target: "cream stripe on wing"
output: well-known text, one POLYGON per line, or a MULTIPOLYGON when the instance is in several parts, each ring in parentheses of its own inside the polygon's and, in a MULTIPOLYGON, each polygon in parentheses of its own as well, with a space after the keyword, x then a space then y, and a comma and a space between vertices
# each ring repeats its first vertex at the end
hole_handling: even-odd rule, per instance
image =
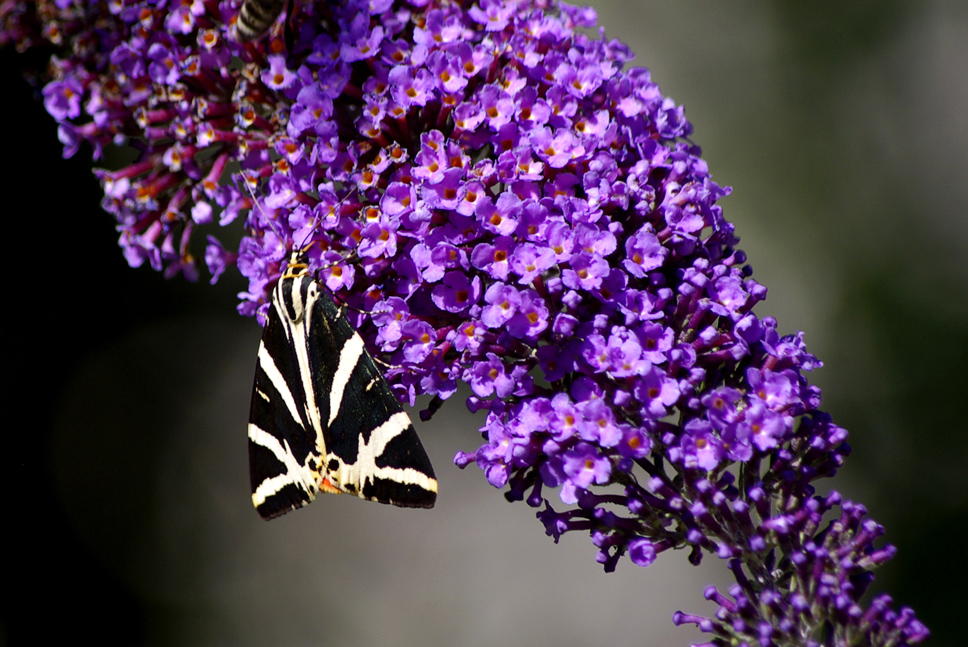
POLYGON ((288 385, 265 346, 264 342, 260 342, 258 357, 259 363, 262 370, 265 374, 284 402, 293 420, 300 426, 302 426, 302 418, 296 404, 293 396, 288 385))
POLYGON ((307 299, 302 301, 302 284, 306 281, 313 281, 308 277, 299 277, 290 283, 293 294, 293 303, 299 302, 302 309, 302 315, 298 323, 288 318, 283 320, 285 325, 291 330, 290 339, 291 346, 296 355, 299 377, 302 385, 305 398, 305 411, 309 419, 309 423, 317 435, 317 450, 322 454, 326 453, 325 443, 322 433, 321 421, 313 381, 313 373, 309 356, 310 335, 314 325, 313 318, 315 310, 317 296, 310 293, 313 284, 306 287, 307 299))
POLYGON ((248 435, 250 441, 269 450, 286 468, 285 473, 263 480, 252 494, 253 504, 258 507, 270 496, 275 494, 288 484, 298 485, 312 497, 317 489, 316 474, 306 466, 300 464, 293 454, 286 441, 284 446, 276 437, 253 424, 249 424, 248 435))
POLYGON ((340 351, 338 367, 333 379, 330 395, 330 412, 328 424, 330 427, 338 415, 345 388, 348 383, 359 360, 364 351, 363 341, 359 335, 354 333, 347 341, 340 351))
POLYGON ((358 460, 355 466, 359 471, 360 491, 366 481, 371 481, 377 478, 392 480, 400 483, 420 485, 425 490, 437 492, 437 482, 422 472, 412 468, 376 467, 376 459, 383 454, 388 443, 408 429, 412 423, 406 412, 400 411, 392 416, 386 421, 371 432, 369 444, 365 443, 362 434, 359 438, 358 460))

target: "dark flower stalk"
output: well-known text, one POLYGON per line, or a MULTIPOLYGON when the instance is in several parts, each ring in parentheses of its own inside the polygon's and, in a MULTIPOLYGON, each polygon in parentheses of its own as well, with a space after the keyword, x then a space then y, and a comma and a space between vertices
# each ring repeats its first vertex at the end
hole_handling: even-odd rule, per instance
POLYGON ((97 159, 106 145, 129 144, 141 152, 132 166, 98 173, 105 189, 104 208, 116 217, 122 249, 132 267, 146 262, 169 275, 198 276, 192 233, 240 223, 245 233, 236 251, 209 234, 203 256, 214 282, 232 265, 250 281, 239 312, 260 315, 293 247, 310 247, 310 265, 336 297, 352 306, 357 327, 389 365, 387 379, 402 400, 435 395, 427 416, 464 381, 473 390, 467 406, 486 413, 479 450, 454 457, 460 467, 476 463, 509 500, 527 500, 554 540, 569 531, 589 532, 605 570, 612 571, 623 556, 644 567, 668 549, 686 548, 694 564, 707 552, 727 561, 737 583, 725 593, 709 587, 705 596, 720 606, 713 619, 678 612, 675 623, 696 623, 716 645, 907 645, 922 642, 929 633, 908 608, 894 611, 886 594, 862 605, 874 568, 893 557, 894 547, 876 545, 883 531, 860 506, 815 489, 815 480, 834 475, 849 452, 844 431, 819 409, 820 393, 803 375, 819 365, 799 335, 780 337, 775 320, 754 315, 753 306, 765 297, 716 201, 730 192, 712 181, 681 108, 663 96, 645 68, 623 68, 633 56, 623 44, 575 32, 595 24, 593 11, 540 1, 478 3, 386 0, 296 3, 287 32, 279 22, 268 40, 240 45, 228 37, 240 0, 135 0, 0 3, 3 43, 54 50, 43 95, 69 156, 88 143, 97 159))

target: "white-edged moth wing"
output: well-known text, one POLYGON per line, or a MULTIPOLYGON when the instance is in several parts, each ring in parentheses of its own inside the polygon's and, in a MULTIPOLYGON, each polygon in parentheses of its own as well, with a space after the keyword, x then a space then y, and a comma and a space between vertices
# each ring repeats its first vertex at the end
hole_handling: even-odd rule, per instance
POLYGON ((433 507, 438 489, 433 469, 412 424, 367 351, 362 340, 322 286, 299 263, 294 261, 273 292, 258 356, 248 428, 252 500, 259 514, 267 520, 312 502, 318 492, 353 494, 365 499, 407 507, 433 507))

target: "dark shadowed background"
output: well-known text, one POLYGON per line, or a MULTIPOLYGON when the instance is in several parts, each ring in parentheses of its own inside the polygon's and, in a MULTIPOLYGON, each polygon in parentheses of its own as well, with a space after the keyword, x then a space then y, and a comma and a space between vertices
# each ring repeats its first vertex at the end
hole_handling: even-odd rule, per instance
MULTIPOLYGON (((701 597, 706 583, 727 583, 723 564, 708 556, 700 570, 687 565, 684 553, 666 553, 648 570, 622 560, 615 574, 602 574, 587 537, 575 535, 555 546, 526 504, 507 504, 474 467, 461 472, 450 462, 455 451, 476 448, 478 420, 466 413, 459 393, 427 424, 417 425, 440 479, 440 498, 433 511, 401 510, 344 497, 323 497, 306 509, 266 524, 251 509, 244 436, 259 327, 233 309, 243 282, 231 275, 212 288, 126 267, 90 171, 89 150, 62 161, 53 122, 17 75, 18 58, 7 50, 3 55, 4 224, 8 274, 3 329, 8 371, 4 391, 7 555, 0 646, 95 641, 101 645, 682 645, 703 640, 698 632, 672 627, 671 614, 678 609, 710 615, 715 607, 701 597)), ((968 429, 964 413, 968 359, 968 8, 960 1, 687 2, 596 2, 607 35, 627 41, 667 95, 684 105, 715 180, 734 189, 722 204, 770 297, 756 311, 777 317, 783 334, 804 330, 810 350, 827 364, 813 376, 835 421, 850 431, 854 454, 836 479, 821 483, 865 504, 900 552, 873 585, 915 609, 941 647, 960 645, 960 612, 968 605, 965 531, 968 527, 968 429)))

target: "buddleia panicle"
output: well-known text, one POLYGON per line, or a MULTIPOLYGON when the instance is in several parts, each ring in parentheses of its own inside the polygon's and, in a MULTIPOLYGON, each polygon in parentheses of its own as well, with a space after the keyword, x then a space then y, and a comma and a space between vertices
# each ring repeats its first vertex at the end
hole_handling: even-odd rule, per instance
POLYGON ((851 637, 845 644, 906 645, 922 642, 929 633, 908 608, 895 612, 884 598, 860 605, 872 571, 894 553, 859 505, 815 493, 816 480, 834 475, 849 453, 845 431, 820 410, 820 392, 805 376, 820 364, 798 335, 780 336, 776 320, 753 311, 765 297, 718 202, 730 192, 713 180, 681 107, 662 95, 647 69, 626 67, 633 55, 622 43, 596 36, 594 11, 541 1, 413 2, 370 0, 305 4, 290 21, 295 40, 287 56, 225 38, 238 3, 153 3, 70 3, 46 16, 43 30, 15 20, 10 39, 29 44, 40 33, 56 33, 75 48, 63 53, 43 94, 69 154, 86 142, 96 150, 134 136, 142 153, 134 165, 99 175, 129 263, 194 276, 191 237, 199 227, 209 233, 204 259, 214 278, 233 266, 249 281, 238 310, 263 318, 294 241, 312 241, 307 266, 347 309, 349 321, 387 365, 386 382, 403 401, 430 394, 436 407, 465 382, 473 392, 467 406, 484 414, 481 447, 455 456, 458 466, 476 464, 490 483, 534 507, 549 536, 588 532, 602 566, 612 571, 622 558, 646 567, 672 548, 686 548, 693 564, 710 554, 728 560, 738 584, 726 594, 707 592, 724 611, 713 619, 681 613, 677 622, 696 622, 715 644, 816 644, 829 635, 851 637), (225 169, 236 162, 258 183, 259 214, 225 169), (227 249, 216 237, 219 225, 239 227, 242 242, 227 249))

